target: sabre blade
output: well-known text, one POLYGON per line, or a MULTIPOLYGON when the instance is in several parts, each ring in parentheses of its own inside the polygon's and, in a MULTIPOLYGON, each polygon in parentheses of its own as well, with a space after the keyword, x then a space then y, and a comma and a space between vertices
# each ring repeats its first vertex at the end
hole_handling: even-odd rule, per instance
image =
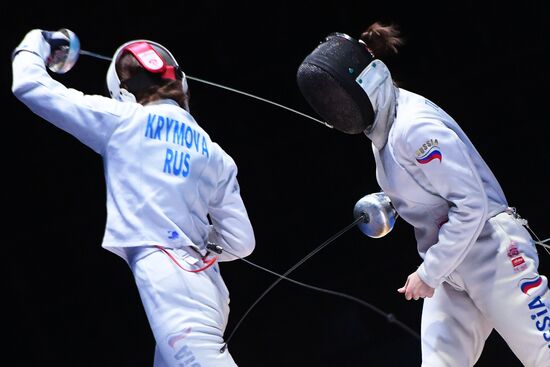
MULTIPOLYGON (((249 93, 240 90, 216 83, 203 79, 188 75, 186 75, 186 78, 192 80, 213 86, 222 89, 226 90, 253 98, 280 108, 286 109, 286 110, 307 118, 324 125, 332 129, 333 126, 323 121, 301 112, 283 105, 259 96, 249 93)), ((111 57, 104 56, 100 54, 80 49, 80 55, 84 55, 107 61, 112 61, 111 57)))
POLYGON ((99 59, 105 60, 108 61, 112 61, 112 58, 105 56, 92 52, 80 49, 80 55, 84 55, 93 57, 99 59))

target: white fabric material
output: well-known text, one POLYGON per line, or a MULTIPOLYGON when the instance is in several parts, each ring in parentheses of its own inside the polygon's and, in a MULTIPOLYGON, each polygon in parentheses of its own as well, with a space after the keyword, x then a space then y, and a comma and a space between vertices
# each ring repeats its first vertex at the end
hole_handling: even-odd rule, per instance
POLYGON ((538 259, 533 241, 519 220, 512 216, 500 185, 471 142, 452 118, 432 102, 418 95, 400 88, 397 104, 397 115, 389 133, 387 143, 381 150, 372 144, 376 165, 376 174, 379 185, 388 196, 401 217, 414 227, 418 250, 423 262, 416 271, 421 279, 436 290, 433 297, 425 299, 422 320, 423 367, 471 367, 479 357, 485 340, 493 328, 503 337, 516 355, 528 367, 550 367, 550 300, 547 279, 537 273, 538 259))
MULTIPOLYGON (((107 221, 102 246, 125 259, 131 268, 158 347, 154 362, 156 366, 231 367, 236 366, 228 352, 220 353, 229 310, 229 295, 216 264, 196 274, 182 270, 164 253, 152 245, 161 245, 186 268, 197 270, 205 265, 197 251, 204 253, 208 236, 215 236, 219 245, 242 257, 251 253, 255 244, 253 230, 240 194, 237 178, 237 168, 232 158, 210 139, 189 113, 170 100, 158 101, 145 106, 135 103, 120 102, 107 97, 86 95, 76 90, 67 88, 50 77, 44 66, 44 43, 36 32, 31 32, 20 45, 13 59, 12 93, 35 113, 76 138, 103 157, 107 196, 107 221)), ((219 260, 233 260, 233 256, 222 253, 219 260)))
POLYGON ((34 29, 26 34, 26 35, 22 41, 13 52, 13 56, 17 55, 21 51, 25 51, 37 54, 45 63, 51 52, 51 48, 48 42, 43 38, 42 31, 38 29, 34 29))
POLYGON ((480 356, 485 342, 493 328, 500 334, 524 366, 535 367, 550 367, 550 295, 547 278, 538 274, 538 256, 534 245, 525 228, 509 214, 502 213, 488 220, 476 243, 463 261, 442 285, 436 289, 434 297, 424 299, 421 330, 422 336, 423 367, 442 367, 473 366, 480 356), (528 281, 531 281, 531 288, 524 286, 528 281), (520 257, 523 262, 513 262, 520 257))
POLYGON ((400 88, 396 118, 389 135, 387 145, 381 150, 372 145, 377 168, 376 173, 379 185, 389 197, 401 217, 415 228, 418 250, 424 261, 418 270, 418 275, 434 289, 460 264, 475 241, 487 219, 504 210, 509 206, 498 182, 473 145, 453 119, 429 100, 400 88))
POLYGON ((385 145, 387 141, 387 137, 393 123, 396 112, 396 103, 398 90, 394 87, 392 78, 389 70, 381 60, 376 59, 371 62, 360 74, 356 79, 357 82, 366 93, 372 105, 374 113, 374 121, 372 127, 368 128, 365 133, 373 143, 377 149, 382 149, 385 145))
MULTIPOLYGON (((196 273, 187 272, 179 268, 167 255, 160 251, 153 251, 142 257, 147 250, 142 251, 138 249, 130 259, 130 264, 148 320, 157 343, 154 362, 155 367, 187 366, 192 367, 231 367, 236 366, 227 348, 222 354, 220 350, 224 344, 223 336, 229 313, 229 294, 222 278, 217 263, 203 271, 196 273)), ((184 266, 192 270, 193 266, 175 251, 168 250, 173 257, 184 266)))
MULTIPOLYGON (((208 234, 208 213, 211 218, 221 246, 242 257, 251 253, 254 247, 254 233, 240 194, 237 178, 237 168, 232 158, 221 149, 197 123, 190 114, 171 101, 163 101, 145 106, 134 103, 126 103, 100 96, 86 95, 79 91, 67 88, 50 77, 45 68, 43 59, 39 58, 41 42, 34 45, 24 40, 23 45, 32 52, 19 52, 13 59, 13 93, 35 113, 78 139, 103 157, 107 192, 107 221, 102 246, 125 259, 125 247, 160 244, 174 249, 192 245, 203 252, 208 234)), ((220 260, 233 260, 232 256, 221 254, 220 260)))

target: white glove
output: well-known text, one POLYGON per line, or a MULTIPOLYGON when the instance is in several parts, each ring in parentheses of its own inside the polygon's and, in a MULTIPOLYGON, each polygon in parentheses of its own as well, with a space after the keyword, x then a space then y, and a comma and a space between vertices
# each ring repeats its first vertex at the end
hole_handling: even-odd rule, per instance
POLYGON ((39 29, 34 29, 27 33, 19 45, 17 46, 12 55, 12 60, 20 51, 27 51, 35 54, 41 57, 41 58, 46 64, 51 53, 51 46, 46 40, 43 35, 43 31, 39 29))
POLYGON ((27 51, 36 54, 41 57, 43 61, 47 64, 51 62, 56 62, 56 57, 63 57, 63 48, 69 47, 70 41, 67 35, 59 31, 46 31, 38 29, 34 29, 27 33, 23 40, 15 50, 12 59, 19 51, 27 51), (62 55, 57 56, 58 52, 62 55))
MULTIPOLYGON (((55 72, 61 72, 56 68, 51 68, 52 65, 63 65, 67 59, 67 55, 69 51, 70 44, 70 40, 67 35, 59 31, 42 31, 43 38, 49 43, 51 49, 51 53, 49 57, 46 61, 46 63, 51 70, 55 72)), ((66 71, 67 71, 73 66, 70 66, 66 71)), ((76 59, 73 61, 76 62, 76 59)))

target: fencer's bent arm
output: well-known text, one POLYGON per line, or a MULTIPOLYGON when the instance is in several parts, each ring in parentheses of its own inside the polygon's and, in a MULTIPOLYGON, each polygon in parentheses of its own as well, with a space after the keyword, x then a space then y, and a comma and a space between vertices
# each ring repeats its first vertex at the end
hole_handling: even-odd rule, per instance
MULTIPOLYGON (((255 239, 253 229, 240 193, 240 188, 237 179, 237 168, 234 162, 229 156, 224 154, 221 158, 219 177, 222 177, 209 203, 209 213, 212 220, 216 240, 217 244, 229 250, 239 257, 245 257, 251 254, 255 246, 255 239)), ((226 261, 235 260, 236 257, 224 252, 218 256, 220 261, 226 261)))
POLYGON ((102 96, 86 95, 79 91, 65 87, 64 85, 51 78, 46 69, 44 61, 44 41, 40 33, 33 33, 34 31, 28 34, 17 49, 12 62, 13 79, 12 84, 12 91, 17 98, 26 105, 36 114, 75 137, 98 153, 102 152, 110 136, 117 126, 121 116, 127 116, 136 110, 131 104, 123 104, 102 96))
MULTIPOLYGON (((102 96, 87 95, 77 90, 65 87, 49 75, 44 62, 50 54, 50 47, 44 39, 40 30, 33 30, 27 34, 15 51, 12 62, 13 76, 12 90, 15 96, 36 114, 75 137, 101 155, 106 156, 113 146, 119 146, 125 142, 122 137, 135 136, 132 129, 137 128, 133 121, 142 121, 143 111, 147 107, 136 103, 122 102, 102 96), (123 123, 126 130, 121 129, 121 135, 115 133, 123 123)), ((173 200, 160 195, 141 207, 141 213, 145 212, 159 220, 163 229, 190 223, 182 216, 199 214, 204 224, 206 212, 210 214, 219 245, 240 257, 249 255, 254 247, 254 234, 238 189, 236 164, 217 144, 204 143, 211 151, 206 151, 206 157, 213 157, 216 161, 211 163, 211 169, 202 169, 208 177, 200 181, 200 173, 195 178, 199 182, 188 180, 189 185, 182 188, 201 186, 202 194, 188 200, 173 200), (175 210, 176 204, 187 211, 185 215, 167 215, 175 210), (201 203, 193 207, 195 201, 201 203)), ((149 186, 145 185, 128 172, 133 165, 111 158, 106 165, 108 222, 103 246, 123 256, 122 251, 118 251, 122 245, 144 244, 144 238, 155 243, 166 241, 166 236, 159 237, 157 224, 147 224, 133 212, 134 201, 141 201, 152 193, 144 188, 164 181, 165 171, 158 176, 151 169, 149 186), (133 193, 129 199, 126 195, 114 196, 113 191, 121 186, 133 193), (124 172, 111 175, 108 167, 118 167, 124 172)), ((196 230, 194 237, 196 241, 204 240, 206 231, 196 230)), ((179 236, 179 245, 194 243, 186 236, 179 236)), ((220 260, 233 260, 225 253, 220 256, 220 260)), ((196 229, 191 226, 186 229, 191 232, 196 229)), ((194 195, 187 190, 186 195, 194 195)))
POLYGON ((442 157, 424 164, 414 159, 415 164, 431 185, 426 189, 446 200, 449 204, 448 221, 441 226, 438 235, 438 242, 429 248, 424 257, 424 261, 417 271, 422 280, 432 287, 436 287, 462 262, 479 235, 487 219, 488 213, 488 199, 481 179, 467 149, 455 133, 439 121, 427 121, 416 124, 406 133, 404 146, 409 157, 415 157, 415 151, 425 143, 427 138, 437 140, 442 157))

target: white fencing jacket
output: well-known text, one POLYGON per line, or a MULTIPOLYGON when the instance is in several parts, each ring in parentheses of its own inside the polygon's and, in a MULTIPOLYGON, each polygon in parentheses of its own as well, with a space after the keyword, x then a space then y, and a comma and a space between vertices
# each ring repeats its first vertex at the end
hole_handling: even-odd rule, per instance
MULTIPOLYGON (((251 253, 255 244, 253 230, 240 194, 237 178, 237 168, 233 160, 197 123, 189 113, 170 100, 165 100, 143 106, 136 103, 121 102, 101 96, 89 95, 66 87, 50 77, 43 62, 49 53, 49 46, 43 39, 40 32, 35 30, 28 33, 17 49, 13 61, 13 93, 36 114, 72 135, 103 157, 107 197, 107 220, 102 246, 124 258, 126 253, 122 248, 149 245, 161 245, 173 248, 192 246, 204 251, 210 228, 207 214, 211 218, 218 244, 242 258, 251 253)), ((225 253, 219 260, 230 260, 235 258, 225 253)))
POLYGON ((423 97, 403 89, 398 89, 397 105, 395 118, 387 121, 391 126, 385 144, 377 147, 373 144, 377 179, 382 190, 388 195, 400 216, 414 227, 418 250, 424 261, 417 270, 418 275, 431 287, 437 287, 463 260, 489 218, 505 210, 508 205, 502 189, 491 171, 466 135, 452 118, 435 104, 423 97))

